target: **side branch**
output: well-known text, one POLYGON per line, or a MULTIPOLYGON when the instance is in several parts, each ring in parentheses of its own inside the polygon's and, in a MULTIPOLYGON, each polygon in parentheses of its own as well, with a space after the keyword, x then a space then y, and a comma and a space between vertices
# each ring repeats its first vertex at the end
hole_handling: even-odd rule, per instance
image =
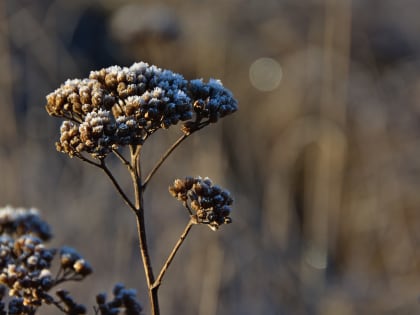
POLYGON ((123 165, 125 165, 128 169, 130 172, 131 170, 132 169, 130 164, 127 160, 118 150, 114 149, 112 151, 114 154, 115 155, 119 158, 123 165))
POLYGON ((208 121, 204 121, 206 122, 199 123, 190 133, 186 134, 184 134, 175 141, 171 146, 163 155, 160 159, 155 165, 145 179, 143 183, 143 189, 145 189, 146 188, 148 183, 153 176, 168 157, 187 137, 191 135, 195 132, 206 127, 210 122, 208 121))
POLYGON ((192 227, 194 223, 193 220, 190 220, 184 230, 179 239, 175 245, 172 251, 168 257, 159 274, 152 286, 152 289, 157 289, 161 284, 164 276, 175 256, 183 242, 187 236, 192 227))
POLYGON ((91 165, 95 166, 99 168, 102 168, 102 163, 97 163, 88 158, 87 158, 81 154, 80 153, 75 155, 75 156, 81 160, 91 165))
POLYGON ((111 172, 106 165, 104 160, 101 160, 101 164, 100 167, 106 174, 108 176, 120 195, 124 201, 129 207, 132 211, 136 212, 137 211, 135 206, 125 193, 111 172))
POLYGON ((166 151, 150 172, 145 179, 143 183, 143 189, 145 189, 146 188, 148 183, 152 177, 157 171, 159 168, 173 151, 189 136, 187 134, 183 134, 177 141, 172 144, 170 148, 166 151))

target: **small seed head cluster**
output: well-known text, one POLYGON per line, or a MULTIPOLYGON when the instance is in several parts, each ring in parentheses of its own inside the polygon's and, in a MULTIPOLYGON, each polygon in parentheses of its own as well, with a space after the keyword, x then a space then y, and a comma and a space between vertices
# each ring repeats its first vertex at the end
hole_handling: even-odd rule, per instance
POLYGON ((208 83, 204 83, 201 79, 191 80, 189 88, 193 101, 193 110, 195 114, 195 120, 184 123, 182 129, 184 133, 190 133, 201 126, 200 123, 204 120, 204 124, 208 123, 215 123, 220 119, 238 110, 237 103, 232 94, 228 89, 224 88, 220 80, 210 79, 208 83))
POLYGON ((113 290, 114 299, 108 302, 106 301, 107 297, 105 293, 98 294, 96 297, 97 304, 98 306, 97 313, 103 315, 111 315, 120 314, 121 311, 123 314, 132 315, 141 315, 142 307, 136 298, 137 291, 133 289, 127 289, 121 284, 116 284, 113 290))
MULTIPOLYGON (((43 242, 51 237, 50 226, 39 217, 37 210, 15 209, 11 207, 0 208, 0 279, 2 298, 7 290, 10 299, 8 305, 8 314, 34 314, 37 308, 43 304, 50 304, 55 303, 55 299, 49 292, 52 288, 60 283, 71 280, 82 280, 92 272, 92 267, 73 249, 64 246, 60 251, 60 271, 56 276, 52 276, 51 267, 57 252, 54 248, 48 249, 43 242)), ((74 302, 72 308, 63 301, 67 314, 84 314, 80 305, 74 302)), ((5 302, 0 303, 0 314, 4 314, 6 307, 5 302)))
POLYGON ((22 299, 23 305, 30 307, 38 307, 44 302, 51 303, 51 298, 47 293, 52 287, 55 284, 50 271, 51 264, 55 251, 50 249, 46 249, 39 238, 25 235, 15 240, 2 236, 0 240, 1 269, 0 278, 0 283, 8 287, 10 296, 14 296, 22 299))
POLYGON ((8 235, 12 237, 16 237, 24 235, 29 233, 32 235, 36 236, 45 241, 50 239, 52 235, 50 227, 39 217, 38 210, 33 208, 29 209, 18 208, 16 209, 9 206, 0 209, 0 235, 8 235))
POLYGON ((61 304, 62 311, 66 314, 75 314, 73 315, 86 314, 87 312, 86 307, 83 305, 78 303, 73 299, 68 291, 60 289, 56 293, 57 296, 61 304))
MULTIPOLYGON (((63 247, 59 249, 48 249, 43 241, 51 237, 50 226, 39 217, 37 210, 18 208, 6 207, 0 209, 0 315, 33 315, 42 304, 53 304, 63 313, 71 315, 86 314, 87 310, 85 306, 76 302, 67 290, 59 289, 53 296, 49 291, 61 283, 74 280, 79 281, 92 273, 92 267, 76 250, 70 247, 63 247), (53 277, 51 267, 58 253, 59 272, 53 277), (9 298, 5 301, 8 294, 9 298)), ((123 285, 119 284, 114 287, 114 300, 106 303, 106 297, 98 300, 98 309, 102 315, 115 315, 124 310, 125 314, 140 315, 142 310, 140 303, 136 300, 136 291, 131 289, 125 289, 123 285)))
POLYGON ((176 179, 173 185, 169 187, 169 191, 173 197, 183 202, 184 206, 188 209, 195 223, 208 225, 213 230, 217 230, 220 225, 231 223, 232 221, 230 217, 231 210, 231 206, 233 202, 230 192, 216 185, 213 185, 212 181, 208 178, 194 177, 187 177, 184 179, 176 179))
MULTIPOLYGON (((8 303, 8 307, 5 306, 7 305, 3 302, 0 303, 0 314, 5 315, 7 314, 12 315, 30 315, 35 314, 35 310, 33 307, 24 305, 23 302, 23 298, 14 298, 8 303)), ((1 297, 3 299, 6 288, 2 285, 0 288, 2 292, 1 297)))
POLYGON ((181 75, 143 62, 138 62, 129 67, 114 66, 91 72, 89 78, 68 80, 59 88, 47 96, 46 110, 50 115, 65 118, 60 130, 61 134, 60 141, 56 144, 57 150, 72 156, 78 156, 85 152, 96 158, 105 158, 111 151, 126 145, 135 145, 142 144, 150 134, 159 129, 166 129, 183 121, 182 131, 188 134, 237 110, 237 103, 230 91, 223 87, 220 81, 214 80, 205 83, 201 80, 186 81, 181 75))
POLYGON ((74 277, 81 278, 85 277, 93 272, 93 270, 90 264, 74 249, 70 247, 64 246, 60 248, 60 264, 65 273, 69 273, 69 272, 73 273, 74 277))

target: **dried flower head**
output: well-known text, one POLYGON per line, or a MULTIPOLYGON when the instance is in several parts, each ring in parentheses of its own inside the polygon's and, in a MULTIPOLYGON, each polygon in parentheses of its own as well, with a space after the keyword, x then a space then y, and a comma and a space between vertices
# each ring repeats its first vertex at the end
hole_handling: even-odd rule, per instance
POLYGON ((223 86, 220 80, 210 79, 208 83, 205 83, 201 80, 191 80, 189 86, 189 94, 193 102, 193 110, 195 114, 195 120, 191 120, 183 124, 182 129, 184 133, 188 134, 205 124, 217 122, 219 119, 237 111, 238 107, 237 102, 230 91, 223 86))
POLYGON ((60 310, 69 314, 83 314, 87 311, 79 304, 71 304, 69 299, 63 300, 63 296, 57 295, 61 301, 57 301, 49 292, 55 286, 66 281, 83 279, 92 272, 92 268, 81 255, 73 249, 66 247, 62 248, 60 252, 61 267, 56 275, 52 275, 52 264, 58 250, 45 247, 44 241, 52 237, 48 224, 41 220, 36 210, 19 208, 5 207, 0 210, 0 314, 5 314, 6 308, 9 314, 34 314, 40 305, 47 304, 62 305, 60 310), (9 297, 7 307, 3 300, 7 290, 9 297))
POLYGON ((173 185, 169 187, 169 191, 173 197, 183 202, 184 206, 188 209, 195 223, 208 225, 213 230, 217 230, 220 225, 230 223, 232 221, 230 217, 231 207, 233 200, 229 191, 223 189, 219 186, 213 184, 209 178, 194 177, 187 177, 184 179, 176 179, 173 185))
POLYGON ((96 302, 97 300, 99 314, 104 315, 109 315, 120 314, 120 311, 124 310, 123 314, 137 315, 141 315, 142 310, 142 306, 138 301, 136 297, 137 292, 133 289, 127 289, 121 284, 117 284, 114 286, 113 293, 114 297, 112 301, 106 302, 107 298, 105 293, 98 294, 96 297, 96 302))
POLYGON ((112 151, 122 146, 142 144, 150 134, 159 129, 166 129, 181 121, 185 122, 182 127, 183 132, 188 134, 237 110, 237 103, 230 91, 223 87, 220 81, 214 79, 205 84, 200 80, 187 81, 179 74, 150 65, 144 62, 139 62, 127 67, 114 66, 91 72, 89 78, 68 80, 63 85, 47 96, 46 110, 52 116, 60 117, 65 119, 60 130, 61 134, 60 141, 56 144, 57 150, 67 154, 71 157, 80 155, 85 152, 96 158, 103 159, 112 151))
POLYGON ((47 223, 42 220, 39 216, 38 210, 32 208, 28 209, 20 208, 14 208, 10 206, 5 206, 7 207, 0 208, 0 235, 5 235, 6 234, 10 236, 21 236, 25 234, 31 234, 40 238, 44 241, 50 239, 52 235, 50 227, 47 223))
MULTIPOLYGON (((35 314, 35 310, 33 307, 25 305, 24 303, 24 299, 19 297, 13 297, 10 301, 8 305, 8 310, 7 314, 11 315, 26 315, 26 314, 30 315, 35 314)), ((4 313, 2 314, 6 314, 7 313, 4 313)))
POLYGON ((51 262, 55 253, 55 249, 46 249, 43 244, 41 239, 33 236, 23 235, 16 239, 4 236, 0 237, 1 264, 0 283, 8 287, 10 296, 22 298, 23 305, 35 307, 40 306, 42 303, 50 300, 49 296, 47 292, 53 286, 54 282, 50 272, 51 262))
POLYGON ((52 116, 63 117, 80 123, 89 112, 100 109, 111 109, 116 101, 115 97, 105 90, 98 81, 90 79, 75 79, 71 80, 68 80, 58 89, 48 95, 47 96, 47 102, 46 111, 52 116))
POLYGON ((90 274, 93 270, 91 266, 74 248, 63 246, 60 250, 59 257, 60 255, 60 263, 65 273, 73 273, 73 278, 82 278, 90 274))
POLYGON ((69 292, 65 290, 57 290, 56 294, 62 303, 63 304, 62 308, 65 313, 68 314, 72 314, 77 315, 82 314, 86 314, 87 311, 85 306, 81 304, 76 303, 72 297, 71 297, 69 292))

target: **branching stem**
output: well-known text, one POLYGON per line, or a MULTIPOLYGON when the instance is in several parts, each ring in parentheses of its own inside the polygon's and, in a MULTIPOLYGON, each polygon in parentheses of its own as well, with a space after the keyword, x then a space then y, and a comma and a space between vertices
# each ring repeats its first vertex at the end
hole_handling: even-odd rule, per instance
POLYGON ((131 171, 131 165, 123 155, 117 150, 113 150, 112 152, 119 158, 123 165, 124 165, 129 169, 127 170, 131 171))
POLYGON ((109 178, 124 201, 134 213, 136 217, 139 246, 148 288, 152 315, 160 315, 158 296, 158 290, 162 282, 164 276, 178 251, 188 234, 194 224, 193 220, 190 220, 184 230, 162 267, 158 276, 155 281, 151 260, 147 243, 145 218, 144 215, 144 209, 143 194, 150 180, 173 151, 192 133, 205 127, 209 123, 202 123, 189 134, 184 134, 177 139, 167 150, 157 162, 146 177, 142 183, 141 164, 141 145, 130 145, 131 158, 129 162, 117 149, 112 151, 127 168, 131 175, 134 191, 134 204, 125 193, 112 173, 106 164, 104 159, 100 159, 100 163, 97 163, 80 155, 79 158, 88 163, 102 169, 109 178))
POLYGON ((143 188, 144 190, 147 186, 150 180, 164 162, 173 151, 189 136, 186 134, 184 134, 176 140, 171 146, 162 156, 152 169, 145 179, 143 183, 143 188))
POLYGON ((194 224, 193 220, 190 220, 184 230, 179 239, 172 250, 161 270, 158 276, 152 286, 152 289, 157 290, 161 284, 162 280, 164 276, 175 256, 189 232, 194 224))
POLYGON ((203 128, 209 124, 209 120, 204 122, 200 123, 195 129, 188 134, 184 134, 177 139, 168 149, 162 156, 149 173, 146 177, 143 183, 143 190, 145 190, 150 180, 160 167, 174 150, 187 138, 195 132, 203 128))
POLYGON ((144 192, 141 181, 141 169, 140 160, 141 146, 133 147, 132 145, 131 150, 131 172, 132 181, 134 186, 135 202, 136 212, 135 210, 139 243, 140 250, 144 269, 149 293, 149 297, 151 308, 151 315, 159 315, 160 313, 158 299, 158 292, 152 288, 154 281, 154 277, 151 260, 148 248, 147 242, 144 212, 143 192, 144 192))
POLYGON ((99 163, 95 162, 88 158, 87 158, 81 154, 74 155, 76 156, 76 157, 89 164, 97 167, 101 168, 101 163, 99 163))
POLYGON ((123 190, 109 169, 106 164, 104 160, 101 160, 100 168, 103 170, 110 179, 115 187, 122 198, 132 211, 136 212, 136 207, 128 197, 123 190))

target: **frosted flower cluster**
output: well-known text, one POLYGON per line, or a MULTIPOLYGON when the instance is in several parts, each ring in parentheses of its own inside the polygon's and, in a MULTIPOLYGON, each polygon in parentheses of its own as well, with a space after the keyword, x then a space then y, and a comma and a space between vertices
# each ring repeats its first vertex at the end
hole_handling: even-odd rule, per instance
POLYGON ((206 124, 207 122, 214 123, 220 119, 238 110, 237 103, 232 94, 228 89, 224 88, 220 80, 210 79, 209 83, 205 83, 200 79, 190 81, 189 88, 190 94, 193 100, 193 110, 195 114, 195 120, 191 121, 185 123, 182 128, 185 133, 189 133, 200 127, 202 123, 206 124))
MULTIPOLYGON (((60 252, 60 272, 53 276, 51 270, 53 261, 56 256, 57 249, 47 248, 44 241, 51 238, 50 226, 40 218, 37 210, 33 209, 13 208, 9 206, 0 209, 0 281, 2 296, 7 292, 11 298, 7 306, 9 314, 34 314, 37 308, 43 304, 50 304, 55 302, 55 297, 48 293, 52 288, 60 283, 71 280, 82 280, 92 272, 92 268, 74 249, 62 248, 60 252), (70 253, 70 259, 64 259, 65 253, 70 253)), ((74 305, 75 309, 67 309, 69 314, 83 314, 87 311, 75 302, 74 305)), ((6 309, 5 303, 1 302, 0 313, 6 309)))
POLYGON ((105 315, 113 315, 123 313, 121 314, 141 315, 142 307, 136 298, 137 291, 133 289, 126 289, 123 284, 118 284, 114 286, 113 293, 114 297, 112 300, 107 302, 107 297, 105 293, 98 294, 96 297, 98 314, 105 315))
POLYGON ((16 209, 10 206, 5 206, 7 207, 0 208, 0 235, 21 236, 27 234, 35 235, 45 241, 51 238, 52 234, 49 225, 44 222, 39 216, 38 210, 31 208, 32 209, 16 208, 16 209))
POLYGON ((92 268, 88 262, 74 249, 70 247, 64 246, 60 249, 59 257, 60 255, 60 264, 63 272, 68 273, 72 273, 73 279, 83 278, 93 272, 92 268))
MULTIPOLYGON (((80 281, 93 272, 91 265, 73 248, 64 246, 59 249, 47 248, 44 241, 51 238, 50 226, 40 218, 37 210, 33 209, 15 208, 8 206, 0 209, 0 314, 34 315, 42 304, 55 305, 62 313, 71 315, 86 314, 87 308, 73 299, 68 291, 61 289, 52 294, 51 291, 57 286, 68 281, 80 281), (53 273, 53 263, 58 264, 58 271, 53 273)), ((118 314, 125 310, 125 314, 140 315, 142 308, 136 298, 135 290, 125 288, 119 284, 114 287, 114 300, 107 303, 97 303, 101 314, 118 314)))
POLYGON ((46 110, 52 116, 65 118, 60 129, 61 135, 60 140, 57 144, 57 149, 71 156, 77 156, 85 152, 96 158, 104 158, 112 151, 122 146, 142 144, 152 133, 159 129, 166 129, 183 121, 182 130, 186 135, 237 110, 237 103, 230 91, 223 87, 219 80, 210 80, 207 84, 201 80, 187 81, 179 74, 140 61, 128 67, 113 66, 90 72, 89 78, 68 80, 59 88, 47 96, 46 110))
POLYGON ((0 283, 9 288, 9 295, 23 299, 23 305, 34 307, 40 306, 43 302, 47 302, 52 299, 46 292, 53 287, 54 281, 50 272, 51 262, 55 254, 55 250, 50 250, 45 248, 40 239, 30 236, 22 236, 15 240, 5 237, 0 237, 0 248, 1 264, 0 283))
MULTIPOLYGON (((72 280, 81 280, 93 271, 88 263, 77 254, 78 259, 70 264, 64 264, 61 258, 61 268, 62 272, 57 276, 53 276, 51 271, 52 263, 57 251, 56 249, 50 249, 46 248, 42 240, 34 236, 24 235, 16 239, 5 236, 0 236, 0 284, 7 288, 9 296, 13 297, 11 306, 16 308, 20 305, 27 311, 21 311, 25 314, 29 314, 35 312, 36 308, 44 304, 50 304, 54 302, 54 298, 48 291, 61 282, 72 280)), ((80 311, 74 314, 84 314, 86 310, 76 303, 74 305, 80 311)))
POLYGON ((184 206, 188 209, 195 223, 208 225, 213 230, 217 230, 221 224, 227 224, 232 222, 230 215, 233 202, 230 192, 217 185, 214 185, 209 178, 194 177, 187 177, 184 179, 176 179, 173 185, 169 187, 170 194, 177 199, 183 202, 184 206))

